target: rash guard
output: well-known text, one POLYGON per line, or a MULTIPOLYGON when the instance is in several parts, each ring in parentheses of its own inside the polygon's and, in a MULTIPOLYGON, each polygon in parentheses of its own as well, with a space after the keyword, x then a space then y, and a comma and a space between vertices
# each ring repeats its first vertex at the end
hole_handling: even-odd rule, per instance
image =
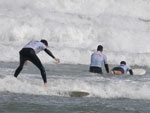
POLYGON ((132 69, 128 66, 123 64, 120 64, 119 67, 121 67, 124 71, 125 72, 129 71, 130 70, 132 69))
POLYGON ((51 51, 46 48, 48 47, 44 46, 46 45, 39 41, 32 41, 34 40, 31 41, 23 47, 26 48, 32 48, 35 52, 36 54, 39 53, 39 52, 44 50, 47 54, 53 58, 55 58, 51 51))
POLYGON ((34 40, 30 41, 26 46, 25 44, 24 48, 31 48, 36 52, 34 53, 39 53, 41 51, 45 50, 47 48, 42 42, 38 41, 32 41, 34 40))
POLYGON ((91 56, 91 62, 90 66, 94 67, 92 66, 96 67, 100 67, 101 69, 103 61, 105 65, 106 64, 109 64, 107 62, 107 58, 102 52, 98 51, 96 52, 94 52, 91 56))

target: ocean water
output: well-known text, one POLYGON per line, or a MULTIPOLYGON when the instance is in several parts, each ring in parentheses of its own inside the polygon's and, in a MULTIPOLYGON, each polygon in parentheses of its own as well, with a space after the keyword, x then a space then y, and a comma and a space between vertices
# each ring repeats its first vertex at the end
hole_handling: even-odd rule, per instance
MULTIPOLYGON (((12 76, 17 65, 17 63, 1 63, 0 68, 0 74, 1 72, 0 79, 0 113, 109 113, 107 112, 116 113, 149 113, 150 109, 150 86, 149 88, 150 82, 150 73, 148 69, 146 74, 141 76, 139 75, 132 76, 128 75, 118 76, 114 76, 107 74, 102 75, 90 73, 88 71, 88 65, 59 64, 61 65, 55 64, 50 64, 44 65, 46 69, 48 81, 48 87, 45 88, 43 85, 43 82, 41 78, 40 72, 35 66, 30 63, 26 66, 24 68, 22 72, 17 79, 12 76), (72 91, 85 91, 90 93, 90 95, 83 97, 70 97, 69 92, 72 91)), ((136 66, 132 68, 137 68, 136 66)))
POLYGON ((116 113, 149 113, 150 109, 150 89, 149 91, 150 79, 150 43, 150 15, 149 11, 150 9, 150 0, 50 0, 0 0, 0 82, 0 112, 5 113, 46 113, 50 112, 55 113, 109 113, 107 112, 116 113), (22 72, 16 80, 13 76, 14 72, 18 65, 19 57, 18 51, 27 43, 31 40, 40 40, 45 38, 49 43, 49 48, 56 57, 60 58, 61 62, 57 63, 44 52, 40 52, 38 55, 46 69, 48 81, 48 87, 44 89, 42 80, 38 69, 33 64, 29 63, 29 65, 25 66, 22 72), (146 74, 142 76, 112 76, 105 74, 105 69, 103 75, 92 74, 88 72, 90 61, 90 56, 96 49, 99 44, 103 45, 104 49, 104 54, 106 54, 110 68, 119 64, 121 60, 125 60, 130 67, 135 68, 142 68, 146 70, 146 74), (90 93, 88 97, 80 98, 70 97, 68 92, 73 90, 86 91, 90 93))

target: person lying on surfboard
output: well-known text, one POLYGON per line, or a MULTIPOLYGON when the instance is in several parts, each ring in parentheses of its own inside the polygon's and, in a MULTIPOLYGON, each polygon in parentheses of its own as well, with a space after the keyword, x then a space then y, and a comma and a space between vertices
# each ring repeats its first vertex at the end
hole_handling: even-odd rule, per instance
POLYGON ((18 78, 17 77, 23 68, 23 66, 27 64, 27 60, 31 61, 32 63, 38 67, 41 73, 43 81, 44 81, 44 86, 47 87, 47 81, 45 69, 42 64, 40 60, 36 54, 39 53, 39 52, 44 50, 45 52, 55 60, 58 62, 60 62, 60 59, 56 58, 47 47, 48 47, 48 42, 46 40, 42 39, 41 41, 33 41, 35 40, 30 41, 27 45, 26 44, 20 52, 19 51, 20 57, 20 64, 16 70, 14 74, 14 77, 18 78))
POLYGON ((121 74, 127 73, 128 70, 131 76, 132 74, 133 76, 133 72, 131 68, 132 67, 127 66, 125 61, 121 61, 119 66, 113 68, 110 72, 112 74, 119 75, 123 75, 121 74))

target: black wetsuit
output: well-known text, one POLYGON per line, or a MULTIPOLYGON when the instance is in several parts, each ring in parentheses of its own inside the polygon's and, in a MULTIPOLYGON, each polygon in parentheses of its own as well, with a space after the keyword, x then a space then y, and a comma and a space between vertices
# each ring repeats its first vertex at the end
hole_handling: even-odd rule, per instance
POLYGON ((121 67, 115 67, 111 70, 114 71, 120 71, 123 75, 124 73, 124 69, 121 67))
POLYGON ((89 71, 90 69, 90 72, 96 73, 103 74, 102 69, 99 67, 90 67, 89 71))
MULTIPOLYGON (((45 69, 42 64, 40 60, 33 49, 31 48, 24 48, 19 52, 20 56, 20 64, 18 68, 16 70, 14 76, 17 77, 23 68, 25 61, 29 60, 30 61, 40 69, 41 73, 44 83, 47 83, 47 81, 45 69)), ((43 50, 48 54, 53 58, 54 58, 53 54, 47 49, 43 50)))
MULTIPOLYGON (((103 74, 102 69, 101 67, 91 66, 90 67, 89 71, 95 73, 103 74)), ((108 64, 105 64, 105 67, 108 74, 109 72, 109 68, 108 64)))

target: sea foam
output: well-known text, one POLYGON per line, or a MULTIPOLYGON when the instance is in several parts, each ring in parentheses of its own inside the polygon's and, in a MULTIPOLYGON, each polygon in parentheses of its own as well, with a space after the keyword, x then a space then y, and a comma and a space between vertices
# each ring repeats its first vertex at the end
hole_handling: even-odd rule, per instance
MULTIPOLYGON (((85 64, 89 65, 90 61, 90 56, 93 51, 95 51, 98 45, 101 44, 104 46, 104 53, 107 55, 109 64, 118 64, 122 60, 126 60, 128 64, 133 65, 146 66, 150 67, 150 62, 149 58, 150 54, 150 37, 149 39, 150 33, 150 12, 149 14, 150 6, 149 8, 150 2, 147 0, 121 0, 123 1, 115 0, 75 0, 55 0, 51 1, 47 0, 39 0, 41 1, 33 0, 15 0, 15 2, 11 0, 1 0, 0 7, 0 48, 1 54, 0 61, 9 62, 15 62, 19 60, 18 52, 28 41, 33 40, 47 39, 49 43, 49 49, 53 52, 55 56, 60 58, 62 63, 81 64, 85 64)), ((52 63, 47 61, 48 57, 46 54, 40 53, 39 55, 43 63, 52 63)))

